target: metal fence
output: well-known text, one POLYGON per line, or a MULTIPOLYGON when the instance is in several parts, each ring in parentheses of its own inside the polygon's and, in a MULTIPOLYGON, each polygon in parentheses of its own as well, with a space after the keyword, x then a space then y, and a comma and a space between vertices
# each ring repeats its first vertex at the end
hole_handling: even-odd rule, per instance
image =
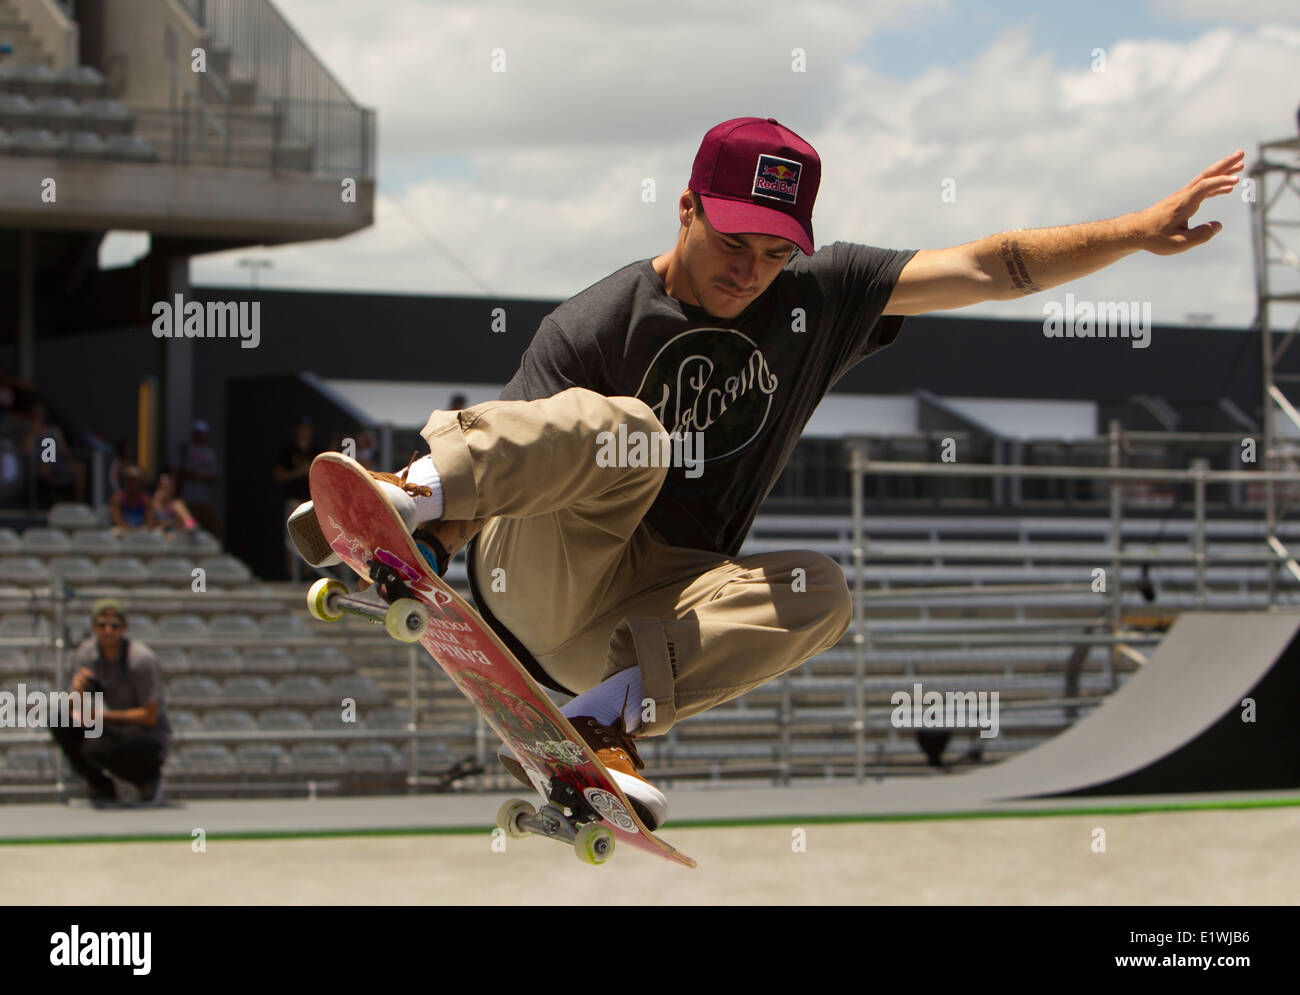
MULTIPOLYGON (((846 510, 851 497, 850 449, 866 453, 873 462, 934 463, 947 459, 946 452, 956 451, 962 464, 1091 467, 1121 466, 1138 469, 1175 469, 1189 465, 1193 459, 1207 459, 1213 469, 1244 469, 1242 443, 1252 437, 1242 433, 1123 432, 1119 463, 1112 462, 1110 435, 1070 438, 998 438, 967 431, 933 430, 928 432, 852 438, 801 438, 768 500, 795 513, 798 508, 840 503, 846 510)), ((1062 509, 1086 512, 1105 511, 1111 496, 1103 481, 1082 475, 1072 479, 1047 475, 964 477, 884 474, 867 478, 863 497, 867 507, 902 511, 929 506, 938 509, 1062 509)), ((1154 479, 1125 482, 1123 498, 1132 507, 1191 510, 1192 488, 1154 479)), ((1205 496, 1210 506, 1233 511, 1263 511, 1264 505, 1263 481, 1253 479, 1212 487, 1205 496)))
POLYGON ((273 145, 281 154, 272 158, 272 168, 304 168, 318 175, 374 178, 375 113, 358 105, 269 0, 180 0, 191 16, 208 34, 216 51, 212 60, 216 75, 252 84, 253 107, 242 107, 220 79, 212 79, 199 107, 184 109, 186 128, 198 126, 226 139, 238 132, 240 116, 264 116, 269 108, 273 130, 273 145))
POLYGON ((176 108, 132 108, 137 135, 152 145, 152 159, 142 146, 136 157, 171 164, 253 169, 274 172, 296 172, 319 176, 365 178, 373 175, 374 141, 374 115, 369 111, 324 102, 279 98, 264 106, 247 108, 201 100, 187 94, 176 108))
MULTIPOLYGON (((1214 485, 1263 485, 1267 487, 1300 485, 1300 473, 1273 471, 1212 471, 1206 459, 1196 459, 1187 470, 1121 468, 1122 433, 1116 422, 1111 424, 1110 466, 1038 466, 948 463, 881 462, 873 460, 864 439, 847 441, 852 493, 852 557, 854 610, 850 636, 855 650, 856 714, 853 725, 856 742, 855 780, 863 781, 867 760, 867 712, 863 694, 868 656, 890 641, 873 634, 865 612, 870 599, 864 575, 870 546, 864 527, 865 513, 864 481, 869 475, 994 480, 1002 479, 1058 481, 1088 480, 1109 490, 1110 544, 1107 552, 1105 600, 1109 631, 1090 636, 1067 631, 1005 634, 990 636, 958 631, 927 636, 925 645, 966 644, 982 640, 995 645, 1030 645, 1037 644, 1104 645, 1110 648, 1106 678, 1111 691, 1116 687, 1116 667, 1121 658, 1143 659, 1135 646, 1156 641, 1151 635, 1125 630, 1123 624, 1124 564, 1191 563, 1195 570, 1196 607, 1205 608, 1207 555, 1206 534, 1207 489, 1214 485), (1158 483, 1190 487, 1193 494, 1193 529, 1190 548, 1184 553, 1125 552, 1123 488, 1136 483, 1158 483)), ((1275 605, 1278 593, 1278 571, 1283 568, 1300 581, 1300 565, 1283 543, 1270 518, 1265 538, 1269 552, 1237 553, 1221 558, 1225 563, 1266 565, 1268 580, 1268 604, 1275 605)), ((1062 555, 1009 551, 1008 556, 1059 561, 1062 555)), ((952 593, 913 588, 911 595, 952 593)), ((1095 553, 1086 553, 1083 561, 1096 563, 1095 553)), ((1070 674, 1062 693, 1070 697, 1070 674)), ((988 587, 977 593, 1002 592, 996 587, 988 587)), ((916 645, 916 636, 905 641, 916 645)))
MULTIPOLYGON (((1013 652, 1028 647, 1069 647, 1073 652, 1048 697, 1002 706, 1006 708, 1055 709, 1068 718, 1102 698, 1081 695, 1080 669, 1091 649, 1101 646, 1107 652, 1104 674, 1091 680, 1096 692, 1115 689, 1119 667, 1144 660, 1143 651, 1160 640, 1159 633, 1126 628, 1124 568, 1153 563, 1191 567, 1191 607, 1207 604, 1207 570, 1221 566, 1266 566, 1269 604, 1278 601, 1280 569, 1300 582, 1300 568, 1278 534, 1265 535, 1262 550, 1210 551, 1207 542, 1208 491, 1248 485, 1296 486, 1300 473, 1210 470, 1203 460, 1184 470, 1083 466, 1048 467, 951 463, 878 462, 867 447, 848 441, 853 504, 851 535, 831 543, 833 554, 848 562, 855 610, 847 640, 837 649, 845 677, 825 680, 821 686, 835 686, 844 707, 799 705, 800 690, 817 685, 789 672, 761 692, 766 706, 738 700, 729 718, 754 720, 776 729, 775 741, 739 743, 726 737, 702 747, 679 735, 686 723, 643 745, 643 755, 666 785, 689 779, 747 774, 783 783, 810 772, 808 757, 817 756, 830 777, 851 763, 855 781, 885 770, 883 744, 899 738, 885 708, 867 706, 868 688, 898 678, 875 662, 904 647, 930 653, 942 647, 986 647, 1013 652), (892 476, 1064 482, 1086 480, 1109 490, 1109 542, 1075 550, 1035 546, 959 551, 962 562, 993 565, 1019 560, 1104 566, 1108 581, 1102 594, 1092 593, 1085 603, 1097 605, 1068 618, 1010 618, 1006 603, 1040 594, 1089 592, 1087 584, 1022 585, 867 587, 867 564, 886 565, 919 556, 868 534, 863 488, 867 478, 892 476), (1190 490, 1192 510, 1185 549, 1126 551, 1125 490, 1142 481, 1190 490), (923 614, 902 625, 896 617, 885 624, 885 608, 898 603, 959 605, 951 624, 935 624, 923 614), (1001 618, 977 618, 971 610, 991 600, 1004 609, 1001 618), (799 742, 799 728, 828 728, 799 742)), ((348 737, 391 741, 407 748, 406 784, 412 789, 428 782, 421 773, 417 746, 422 740, 455 737, 479 767, 489 766, 496 741, 480 718, 421 725, 421 666, 442 677, 424 653, 413 647, 396 647, 385 636, 353 636, 348 646, 386 646, 402 659, 393 665, 405 668, 409 721, 405 729, 358 731, 348 737)), ((67 685, 70 605, 83 613, 90 600, 106 590, 56 585, 22 594, 21 603, 53 619, 54 639, 11 637, 0 645, 54 648, 54 686, 67 685)), ((300 741, 341 737, 335 732, 198 732, 178 736, 178 742, 300 741)), ((223 601, 265 604, 267 594, 223 591, 223 601)), ((468 784, 480 790, 502 786, 502 777, 485 776, 468 784)), ((166 645, 231 645, 231 640, 170 640, 166 645)), ((950 544, 929 542, 920 555, 943 557, 950 544)), ((284 606, 300 604, 300 591, 281 596, 284 606)), ((126 596, 137 605, 150 595, 128 589, 126 596)), ((1111 456, 1118 463, 1121 449, 1116 431, 1111 456)), ((317 647, 334 642, 313 637, 302 642, 317 647)), ((288 646, 294 641, 276 638, 273 644, 288 646)), ((67 788, 60 770, 57 789, 67 788)), ((155 596, 176 599, 178 591, 155 596)), ((265 637, 248 645, 268 645, 265 637)))

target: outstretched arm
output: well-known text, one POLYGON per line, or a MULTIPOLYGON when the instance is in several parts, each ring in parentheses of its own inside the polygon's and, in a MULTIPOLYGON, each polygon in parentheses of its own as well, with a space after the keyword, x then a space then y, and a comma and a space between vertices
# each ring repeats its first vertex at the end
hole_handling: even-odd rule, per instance
POLYGON ((1205 199, 1232 191, 1245 162, 1241 149, 1204 170, 1183 188, 1142 211, 1107 220, 1068 226, 1005 232, 952 248, 918 251, 903 269, 884 314, 910 315, 962 307, 988 300, 1008 300, 1048 289, 1097 271, 1136 251, 1145 250, 1158 255, 1173 255, 1206 242, 1223 227, 1215 220, 1189 229, 1188 222, 1205 199))

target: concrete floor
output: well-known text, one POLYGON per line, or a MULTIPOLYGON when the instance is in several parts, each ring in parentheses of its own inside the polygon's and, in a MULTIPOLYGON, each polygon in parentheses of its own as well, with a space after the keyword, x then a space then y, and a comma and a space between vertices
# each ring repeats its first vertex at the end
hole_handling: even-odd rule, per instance
POLYGON ((505 852, 496 852, 488 830, 463 834, 239 840, 209 839, 204 852, 194 852, 190 841, 0 845, 0 894, 12 904, 765 904, 1295 904, 1300 896, 1300 807, 1271 808, 825 824, 665 829, 664 837, 700 862, 693 872, 624 848, 603 868, 584 867, 560 844, 537 838, 506 842, 505 852), (1105 852, 1093 852, 1098 829, 1105 831, 1105 852), (802 829, 804 849, 795 848, 802 829))

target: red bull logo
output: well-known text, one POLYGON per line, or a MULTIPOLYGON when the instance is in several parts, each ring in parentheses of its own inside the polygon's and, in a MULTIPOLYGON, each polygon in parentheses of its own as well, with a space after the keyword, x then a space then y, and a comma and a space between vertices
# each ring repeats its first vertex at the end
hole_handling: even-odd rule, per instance
POLYGON ((770 198, 792 205, 796 202, 799 179, 802 165, 798 162, 769 155, 760 155, 757 163, 752 195, 770 198))

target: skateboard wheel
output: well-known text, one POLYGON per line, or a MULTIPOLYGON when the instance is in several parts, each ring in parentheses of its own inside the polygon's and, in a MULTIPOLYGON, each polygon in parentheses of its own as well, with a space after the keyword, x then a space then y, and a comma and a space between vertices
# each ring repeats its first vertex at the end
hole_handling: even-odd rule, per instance
POLYGON ((333 622, 343 618, 343 610, 331 607, 331 601, 335 596, 347 594, 347 587, 337 579, 321 578, 312 585, 307 594, 308 610, 312 617, 322 621, 333 622))
POLYGON ((602 864, 611 858, 614 850, 615 840, 613 833, 606 827, 597 823, 589 823, 579 828, 574 839, 575 853, 581 862, 594 865, 602 864))
POLYGON ((401 598, 392 603, 385 614, 384 625, 388 634, 399 641, 410 643, 418 642, 428 629, 429 622, 427 610, 417 599, 401 598))
POLYGON ((524 817, 531 817, 537 814, 533 805, 523 799, 512 799, 504 803, 498 811, 496 826, 503 830, 510 839, 525 839, 531 833, 521 825, 519 820, 524 817))

